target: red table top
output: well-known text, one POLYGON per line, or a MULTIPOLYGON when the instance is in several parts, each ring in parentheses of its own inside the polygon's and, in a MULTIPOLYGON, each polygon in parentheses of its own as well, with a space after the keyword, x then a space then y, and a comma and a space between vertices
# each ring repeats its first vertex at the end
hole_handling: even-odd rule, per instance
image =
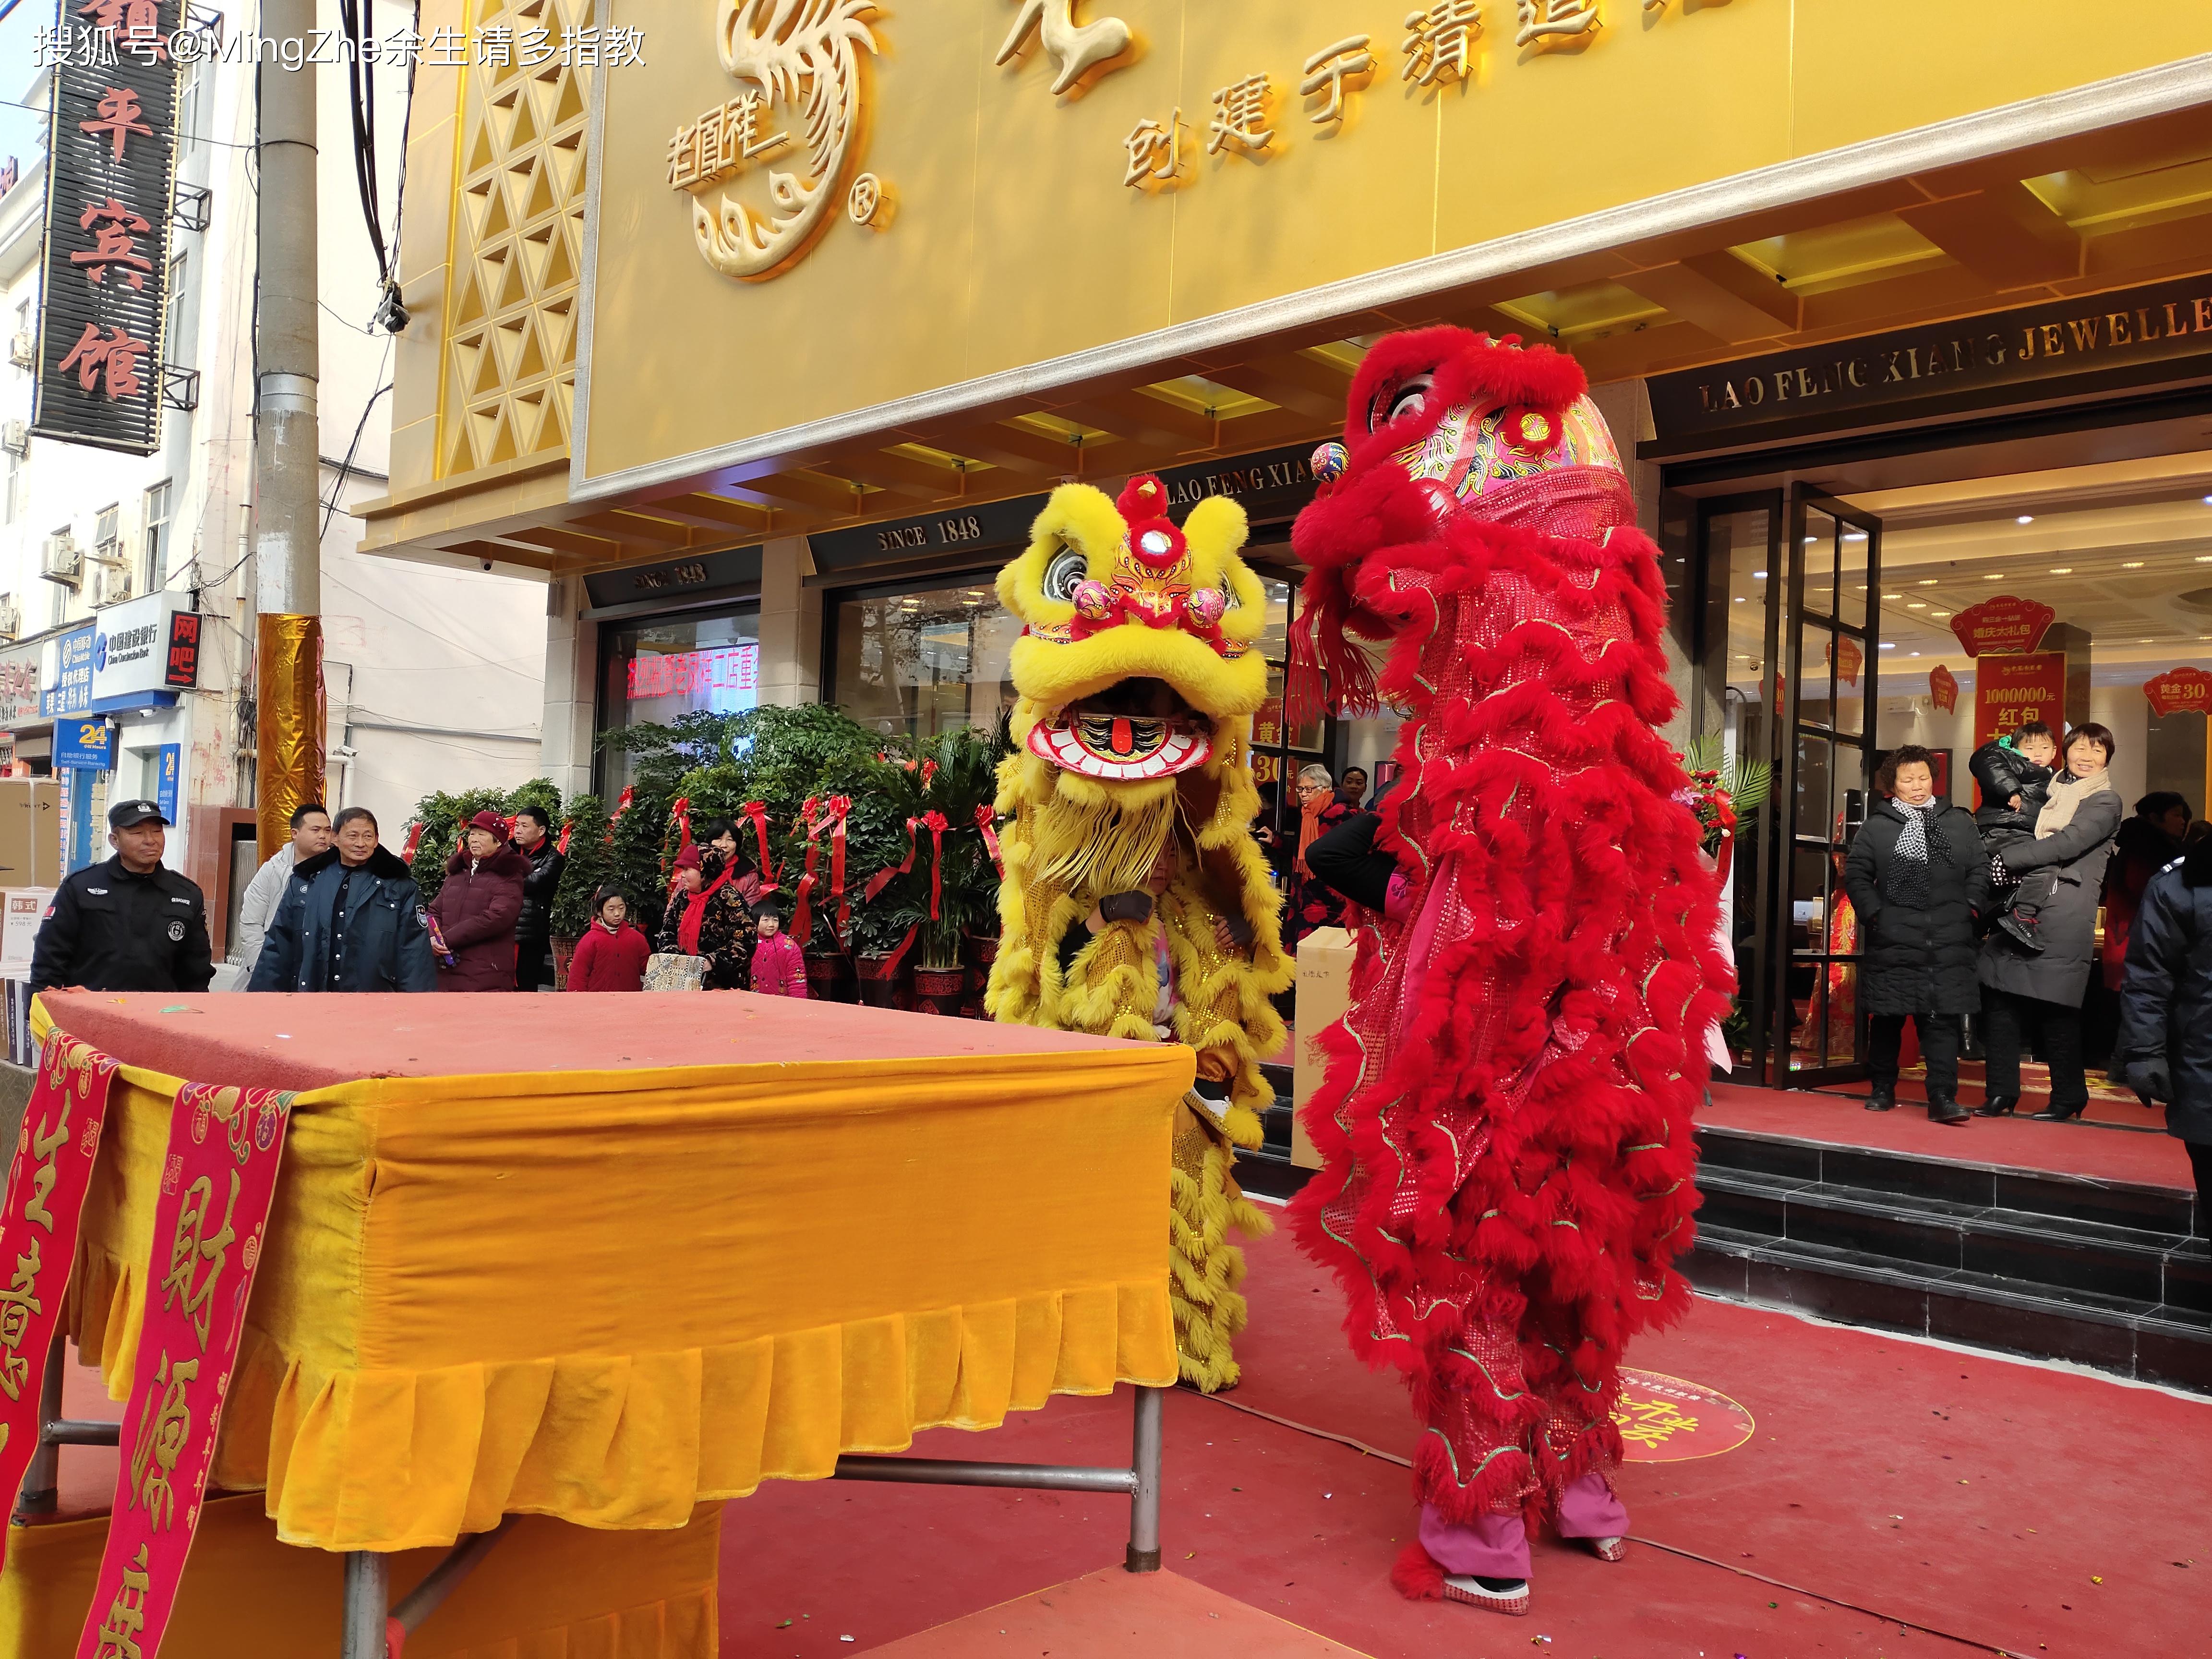
POLYGON ((125 1063, 190 1080, 304 1090, 373 1077, 416 1077, 882 1060, 902 1060, 1125 1048, 1140 1044, 1034 1028, 732 992, 615 994, 181 994, 45 991, 41 1000, 58 1027, 125 1063))

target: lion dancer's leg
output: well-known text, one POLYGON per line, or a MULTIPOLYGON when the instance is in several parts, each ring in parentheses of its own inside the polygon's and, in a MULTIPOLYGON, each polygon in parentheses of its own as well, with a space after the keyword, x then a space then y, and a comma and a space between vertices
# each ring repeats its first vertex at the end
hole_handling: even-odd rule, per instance
POLYGON ((1176 992, 1174 1018, 1176 1036, 1199 1052, 1199 1080, 1179 1109, 1171 1176, 1171 1294, 1182 1379, 1207 1393, 1234 1388, 1241 1376, 1231 1345, 1246 1323, 1243 1252, 1229 1239, 1232 1229, 1252 1239, 1269 1234, 1273 1223, 1244 1197, 1233 1176, 1234 1146, 1261 1144, 1260 1109, 1273 1099, 1261 1073, 1258 1039, 1280 1041, 1282 1030, 1263 994, 1255 989, 1248 952, 1201 902, 1171 893, 1162 907, 1176 992))

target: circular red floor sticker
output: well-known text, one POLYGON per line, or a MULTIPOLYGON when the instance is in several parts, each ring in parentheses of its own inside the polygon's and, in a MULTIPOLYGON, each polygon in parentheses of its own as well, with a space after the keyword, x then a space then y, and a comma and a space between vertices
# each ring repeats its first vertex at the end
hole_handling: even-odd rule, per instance
POLYGON ((1701 1384, 1660 1373, 1625 1367, 1621 1372, 1621 1394, 1616 1416, 1624 1443, 1625 1461, 1633 1462, 1685 1461, 1723 1454, 1740 1447, 1752 1437, 1755 1425, 1751 1413, 1739 1402, 1701 1384))

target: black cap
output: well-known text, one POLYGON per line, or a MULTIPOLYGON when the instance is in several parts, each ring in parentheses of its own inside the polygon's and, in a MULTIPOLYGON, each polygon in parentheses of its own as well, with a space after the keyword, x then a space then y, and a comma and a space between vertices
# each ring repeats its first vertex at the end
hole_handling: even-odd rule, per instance
POLYGON ((111 830, 118 830, 151 821, 167 826, 169 823, 155 800, 138 799, 123 801, 111 807, 108 812, 108 821, 111 830))

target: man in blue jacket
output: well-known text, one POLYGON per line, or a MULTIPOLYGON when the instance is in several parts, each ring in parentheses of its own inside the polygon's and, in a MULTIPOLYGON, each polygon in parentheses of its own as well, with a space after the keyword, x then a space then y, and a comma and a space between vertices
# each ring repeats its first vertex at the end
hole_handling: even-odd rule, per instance
POLYGON ((2147 1100, 2166 1102, 2168 1132, 2187 1145, 2201 1200, 2212 1195, 2212 836, 2197 841, 2185 856, 2166 865, 2148 884, 2130 935, 2121 995, 2122 1017, 2112 1073, 2147 1100))
POLYGON ((377 822, 368 810, 356 805, 337 814, 331 848, 296 865, 269 928, 248 988, 254 991, 330 992, 436 991, 436 972, 422 898, 407 865, 380 845, 377 822))

